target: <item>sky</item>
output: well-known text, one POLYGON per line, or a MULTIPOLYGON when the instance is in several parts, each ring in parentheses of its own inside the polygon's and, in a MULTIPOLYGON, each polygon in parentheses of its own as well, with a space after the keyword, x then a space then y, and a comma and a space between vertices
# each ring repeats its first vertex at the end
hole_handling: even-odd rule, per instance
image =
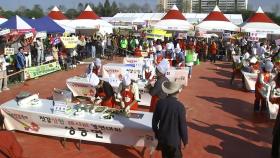
MULTIPOLYGON (((54 5, 58 5, 62 4, 66 6, 66 8, 76 8, 79 2, 85 3, 90 2, 94 2, 92 3, 98 4, 98 2, 104 2, 104 0, 42 0, 0 0, 0 6, 5 10, 15 10, 20 6, 25 6, 29 8, 30 8, 35 4, 40 4, 46 11, 50 6, 54 5)), ((259 5, 262 6, 263 10, 266 11, 271 11, 272 6, 279 4, 280 6, 280 0, 248 0, 250 8, 256 10, 259 5)), ((117 3, 121 2, 125 4, 132 3, 139 3, 139 0, 115 0, 117 3)), ((150 3, 153 8, 155 8, 157 1, 158 0, 142 0, 140 4, 144 4, 146 2, 150 3)), ((112 2, 114 0, 109 0, 112 2)))

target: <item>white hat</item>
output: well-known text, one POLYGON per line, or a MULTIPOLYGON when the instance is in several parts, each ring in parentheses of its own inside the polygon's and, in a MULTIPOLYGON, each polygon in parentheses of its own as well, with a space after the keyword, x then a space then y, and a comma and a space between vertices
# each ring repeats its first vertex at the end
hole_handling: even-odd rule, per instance
POLYGON ((265 64, 265 71, 270 72, 271 72, 274 66, 272 62, 271 61, 267 61, 265 64))
POLYGON ((244 59, 246 60, 250 58, 250 55, 247 51, 244 55, 244 59))
POLYGON ((100 80, 96 74, 94 73, 89 74, 87 75, 87 79, 90 84, 95 87, 96 86, 98 85, 100 80))
POLYGON ((98 58, 96 58, 95 62, 94 62, 96 66, 99 66, 100 68, 101 64, 101 60, 98 58))
POLYGON ((169 64, 168 60, 164 59, 156 66, 158 67, 156 67, 158 71, 162 74, 165 74, 167 71, 170 65, 169 64))
POLYGON ((254 64, 258 61, 256 57, 252 57, 250 60, 250 63, 254 64))
POLYGON ((157 45, 156 47, 156 51, 162 51, 162 46, 161 45, 157 45))
POLYGON ((180 92, 181 88, 182 90, 182 85, 175 82, 166 81, 162 83, 162 89, 164 93, 169 94, 173 94, 177 92, 180 92))
POLYGON ((124 86, 129 86, 131 84, 131 80, 128 74, 126 74, 123 79, 122 82, 124 86))

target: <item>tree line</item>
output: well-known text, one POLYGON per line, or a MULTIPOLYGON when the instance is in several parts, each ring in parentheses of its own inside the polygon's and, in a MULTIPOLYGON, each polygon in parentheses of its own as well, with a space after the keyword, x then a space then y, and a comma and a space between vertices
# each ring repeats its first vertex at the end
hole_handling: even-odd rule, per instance
MULTIPOLYGON (((58 7, 64 14, 64 15, 70 19, 75 19, 80 13, 82 11, 86 8, 87 5, 90 5, 94 12, 101 17, 111 17, 120 12, 127 13, 135 13, 144 12, 148 13, 153 12, 152 8, 149 3, 145 3, 141 5, 136 3, 126 4, 125 4, 121 2, 117 4, 114 0, 111 4, 110 0, 105 0, 104 3, 99 2, 98 4, 90 3, 78 3, 77 7, 75 8, 68 8, 64 5, 58 5, 58 7)), ((8 10, 4 10, 1 6, 0 9, 0 15, 4 17, 9 19, 11 17, 17 15, 26 17, 31 18, 39 18, 44 16, 48 14, 48 12, 55 6, 50 6, 45 12, 43 9, 40 4, 35 4, 32 8, 28 8, 25 6, 20 6, 14 11, 8 10)))

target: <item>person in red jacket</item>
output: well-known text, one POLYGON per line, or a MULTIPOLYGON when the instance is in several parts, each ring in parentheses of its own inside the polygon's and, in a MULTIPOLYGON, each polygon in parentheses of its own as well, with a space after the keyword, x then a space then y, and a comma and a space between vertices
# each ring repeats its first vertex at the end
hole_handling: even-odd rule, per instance
POLYGON ((4 122, 4 118, 0 113, 0 157, 15 158, 22 158, 23 156, 23 150, 21 146, 18 142, 15 136, 12 132, 4 130, 3 128, 4 122))
POLYGON ((100 59, 98 58, 96 58, 95 62, 94 60, 93 72, 98 76, 101 70, 101 68, 102 64, 100 59))
POLYGON ((152 97, 150 105, 149 112, 154 112, 156 107, 156 105, 159 99, 163 99, 167 97, 167 94, 163 92, 162 87, 162 83, 165 81, 169 81, 165 74, 167 71, 169 66, 169 62, 165 59, 163 60, 162 60, 160 64, 156 66, 156 73, 157 79, 154 85, 155 86, 151 86, 151 85, 150 81, 147 86, 147 89, 149 89, 149 93, 152 97))
POLYGON ((122 108, 124 108, 126 112, 129 112, 131 110, 137 110, 138 108, 139 94, 138 89, 134 89, 133 84, 129 76, 127 75, 123 78, 122 85, 122 89, 120 93, 122 99, 121 100, 121 104, 122 108))
POLYGON ((211 57, 210 61, 215 63, 216 61, 216 57, 218 50, 217 49, 217 45, 215 41, 214 40, 211 42, 210 51, 211 57))
POLYGON ((262 95, 264 92, 269 90, 270 84, 273 79, 271 72, 273 69, 273 63, 271 61, 267 61, 265 64, 265 68, 263 72, 258 75, 257 81, 255 85, 255 96, 254 107, 254 111, 256 112, 260 110, 260 102, 261 104, 261 111, 265 111, 266 109, 266 97, 265 99, 262 95))

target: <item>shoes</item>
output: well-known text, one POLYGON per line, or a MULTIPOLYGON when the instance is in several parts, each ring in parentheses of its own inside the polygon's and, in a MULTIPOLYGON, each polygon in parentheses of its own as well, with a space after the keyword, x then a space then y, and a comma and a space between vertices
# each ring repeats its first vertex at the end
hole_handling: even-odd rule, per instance
POLYGON ((3 91, 7 91, 11 89, 8 88, 3 88, 3 91))

